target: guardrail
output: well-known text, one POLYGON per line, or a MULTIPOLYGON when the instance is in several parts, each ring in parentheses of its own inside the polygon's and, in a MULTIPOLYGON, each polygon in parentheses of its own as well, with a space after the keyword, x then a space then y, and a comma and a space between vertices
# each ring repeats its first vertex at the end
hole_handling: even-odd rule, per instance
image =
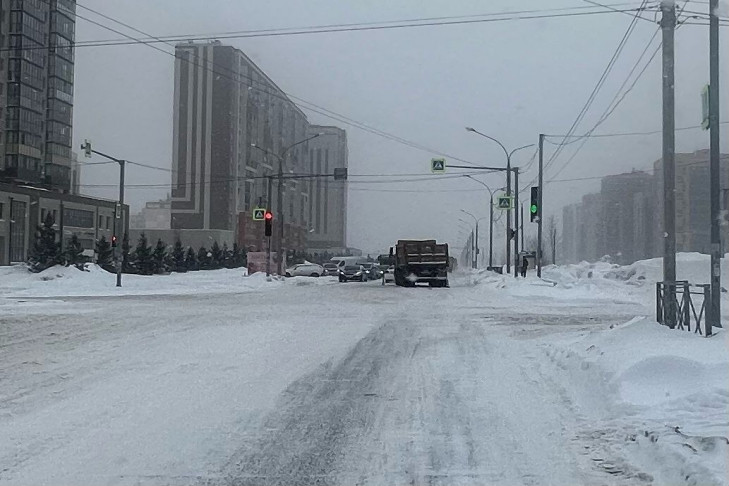
POLYGON ((712 325, 711 320, 707 315, 711 306, 710 284, 691 284, 687 281, 676 281, 672 282, 656 282, 656 318, 659 323, 673 329, 691 331, 692 320, 694 325, 694 332, 707 337, 712 335, 712 325), (697 296, 701 296, 701 303, 699 304, 697 296), (702 320, 705 328, 702 334, 702 320))

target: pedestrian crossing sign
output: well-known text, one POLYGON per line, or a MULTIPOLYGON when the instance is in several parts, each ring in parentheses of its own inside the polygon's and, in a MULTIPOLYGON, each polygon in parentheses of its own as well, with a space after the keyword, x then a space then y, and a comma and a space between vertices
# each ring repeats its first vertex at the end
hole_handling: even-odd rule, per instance
POLYGON ((258 207, 253 209, 252 215, 252 219, 255 221, 263 221, 265 218, 265 212, 266 212, 265 208, 258 208, 258 207))
POLYGON ((433 158, 431 161, 431 171, 434 173, 445 173, 446 163, 445 159, 441 158, 433 158))
POLYGON ((509 196, 499 196, 497 200, 497 205, 498 209, 506 210, 513 209, 513 197, 509 196))

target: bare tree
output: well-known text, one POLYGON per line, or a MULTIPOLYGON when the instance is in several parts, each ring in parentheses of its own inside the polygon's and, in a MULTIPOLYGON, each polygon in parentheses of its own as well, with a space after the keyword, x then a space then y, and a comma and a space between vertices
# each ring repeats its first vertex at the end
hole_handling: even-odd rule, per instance
POLYGON ((546 243, 547 249, 551 254, 551 261, 548 263, 556 264, 556 255, 557 247, 560 241, 556 220, 554 216, 551 216, 548 220, 546 226, 546 235, 547 239, 546 243))

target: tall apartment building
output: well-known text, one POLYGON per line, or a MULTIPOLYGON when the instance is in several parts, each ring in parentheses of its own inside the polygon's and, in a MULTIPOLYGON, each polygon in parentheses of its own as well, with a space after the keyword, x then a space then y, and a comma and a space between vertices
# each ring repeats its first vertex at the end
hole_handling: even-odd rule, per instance
MULTIPOLYGON (((709 150, 701 150, 691 153, 677 153, 675 157, 676 231, 676 250, 684 252, 691 251, 706 253, 710 253, 710 237, 709 150)), ((659 217, 655 218, 654 233, 659 236, 663 233, 663 164, 661 159, 654 162, 657 209, 659 217)), ((729 190, 729 154, 720 154, 721 188, 725 192, 729 190)), ((727 233, 728 225, 721 226, 724 251, 726 251, 727 233)), ((662 246, 657 254, 662 253, 662 246)), ((727 209, 725 205, 722 209, 727 209)))
MULTIPOLYGON (((309 217, 310 225, 308 236, 308 245, 310 249, 343 249, 347 247, 346 241, 347 221, 347 181, 328 177, 311 179, 309 183, 309 217)), ((348 152, 346 132, 338 127, 311 125, 309 129, 309 136, 323 134, 309 142, 309 172, 313 174, 332 174, 335 169, 348 168, 348 152)))
MULTIPOLYGON (((323 153, 322 168, 347 167, 346 133, 335 127, 311 128, 305 115, 267 75, 240 50, 215 41, 207 43, 185 43, 176 45, 174 103, 173 165, 171 200, 171 229, 178 235, 206 232, 219 241, 236 242, 252 250, 262 250, 265 246, 262 223, 252 221, 251 210, 257 206, 272 208, 277 223, 283 217, 285 224, 284 248, 305 249, 307 236, 315 233, 339 243, 347 221, 334 207, 346 209, 346 185, 329 181, 320 186, 316 180, 285 178, 292 174, 305 174, 311 171, 310 148, 318 142, 316 154, 323 153), (312 191, 326 191, 327 211, 323 214, 312 210, 312 191), (284 180, 281 186, 283 205, 278 207, 278 183, 277 176, 280 160, 283 165, 284 180), (312 213, 319 218, 319 227, 310 234, 312 213), (297 143, 320 131, 327 134, 309 142, 297 143)), ((274 240, 280 237, 278 224, 274 224, 274 240)), ((321 196, 317 196, 318 204, 325 205, 321 196)))
MULTIPOLYGON (((654 175, 639 171, 605 177, 602 181, 600 193, 584 195, 581 203, 565 207, 563 211, 563 250, 569 261, 594 261, 604 255, 609 255, 615 263, 628 264, 637 260, 663 256, 663 165, 661 159, 654 162, 654 175)), ((679 252, 710 252, 709 150, 702 150, 692 153, 676 153, 675 182, 676 208, 676 247, 679 252)), ((722 217, 727 224, 721 225, 722 253, 729 250, 729 221, 726 211, 729 207, 729 183, 722 182, 722 217)), ((729 181, 729 154, 722 154, 720 158, 721 164, 721 181, 729 181)))
POLYGON ((74 74, 75 0, 0 0, 0 176, 4 180, 43 185, 54 190, 69 192, 71 188, 73 92, 74 74))

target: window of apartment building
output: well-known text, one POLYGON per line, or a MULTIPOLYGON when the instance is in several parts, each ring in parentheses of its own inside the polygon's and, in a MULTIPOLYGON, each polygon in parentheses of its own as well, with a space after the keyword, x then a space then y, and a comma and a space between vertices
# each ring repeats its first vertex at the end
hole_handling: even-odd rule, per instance
POLYGON ((4 203, 0 203, 0 220, 4 219, 4 203))
POLYGON ((98 218, 98 227, 101 228, 103 227, 103 221, 104 217, 101 215, 99 215, 98 218))
POLYGON ((106 224, 105 226, 107 230, 111 229, 111 218, 112 217, 108 216, 106 218, 106 224))
POLYGON ((47 212, 46 208, 41 208, 41 223, 45 221, 47 212))
POLYGON ((55 223, 59 222, 58 221, 57 216, 57 210, 53 209, 52 212, 52 216, 55 223))
POLYGON ((92 211, 69 208, 64 208, 64 225, 68 226, 86 228, 92 228, 94 220, 92 211))

